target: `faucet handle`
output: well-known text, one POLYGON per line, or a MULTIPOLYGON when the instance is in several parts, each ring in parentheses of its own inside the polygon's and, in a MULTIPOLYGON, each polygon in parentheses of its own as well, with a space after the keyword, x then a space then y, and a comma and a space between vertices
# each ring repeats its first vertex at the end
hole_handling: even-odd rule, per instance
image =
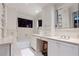
POLYGON ((70 36, 66 36, 66 39, 70 39, 70 36))
POLYGON ((67 37, 65 35, 61 35, 61 38, 64 39, 67 37))
POLYGON ((64 39, 70 39, 70 36, 62 35, 61 38, 64 39))

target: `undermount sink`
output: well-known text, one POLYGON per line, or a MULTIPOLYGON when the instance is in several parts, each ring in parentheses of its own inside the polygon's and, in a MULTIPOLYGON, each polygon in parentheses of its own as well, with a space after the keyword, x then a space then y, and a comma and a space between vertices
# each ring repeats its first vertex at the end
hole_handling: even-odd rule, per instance
POLYGON ((69 36, 61 35, 61 37, 59 38, 64 39, 70 39, 70 37, 69 36))
POLYGON ((58 39, 70 39, 70 37, 65 35, 52 35, 52 37, 54 37, 58 39))

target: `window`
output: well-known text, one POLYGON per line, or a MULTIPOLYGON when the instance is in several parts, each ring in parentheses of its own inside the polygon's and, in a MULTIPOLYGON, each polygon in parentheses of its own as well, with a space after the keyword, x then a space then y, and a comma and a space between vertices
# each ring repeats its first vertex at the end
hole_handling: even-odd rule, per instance
POLYGON ((42 27, 42 20, 40 20, 42 19, 38 20, 38 27, 42 27))
POLYGON ((74 28, 79 28, 79 11, 75 12, 73 12, 73 16, 74 24, 74 28))
POLYGON ((28 19, 20 18, 18 18, 18 27, 22 27, 31 28, 33 27, 33 21, 28 19))

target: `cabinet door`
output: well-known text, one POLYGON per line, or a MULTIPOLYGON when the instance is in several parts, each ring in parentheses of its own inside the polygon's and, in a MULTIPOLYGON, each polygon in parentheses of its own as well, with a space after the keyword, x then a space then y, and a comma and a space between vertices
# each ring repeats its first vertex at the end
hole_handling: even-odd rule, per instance
POLYGON ((31 41, 31 45, 34 50, 37 51, 37 38, 33 36, 33 37, 31 41))
POLYGON ((63 56, 78 56, 78 46, 76 45, 66 43, 62 42, 60 44, 60 55, 63 56))
POLYGON ((51 56, 59 56, 59 53, 60 47, 57 42, 57 41, 50 40, 48 43, 48 55, 51 56))
POLYGON ((55 41, 54 40, 50 40, 48 43, 48 55, 51 56, 78 56, 79 55, 79 51, 77 50, 79 50, 79 46, 77 45, 67 43, 63 42, 55 41))

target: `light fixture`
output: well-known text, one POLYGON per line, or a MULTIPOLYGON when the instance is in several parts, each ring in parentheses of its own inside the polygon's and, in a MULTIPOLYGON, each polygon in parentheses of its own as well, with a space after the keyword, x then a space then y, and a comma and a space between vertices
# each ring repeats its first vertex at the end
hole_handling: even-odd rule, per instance
POLYGON ((35 12, 36 14, 40 12, 41 10, 42 9, 39 9, 35 10, 35 12))
POLYGON ((35 13, 39 13, 39 10, 36 10, 35 13))

